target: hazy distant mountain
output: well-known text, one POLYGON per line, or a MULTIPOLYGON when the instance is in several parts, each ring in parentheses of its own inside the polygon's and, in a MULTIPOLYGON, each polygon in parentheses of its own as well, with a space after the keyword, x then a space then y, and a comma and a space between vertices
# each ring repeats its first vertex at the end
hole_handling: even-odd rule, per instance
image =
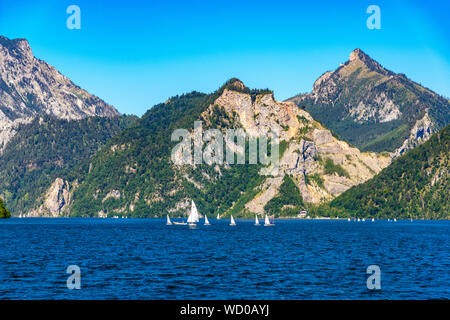
POLYGON ((0 35, 0 152, 16 132, 17 126, 21 123, 30 123, 36 116, 46 114, 61 119, 71 120, 84 118, 90 116, 99 116, 108 117, 120 115, 117 110, 97 97, 92 95, 75 85, 67 78, 61 74, 53 67, 45 62, 34 57, 27 40, 23 39, 9 39, 0 35))
POLYGON ((429 138, 431 134, 448 125, 450 120, 450 101, 410 80, 404 74, 397 74, 384 68, 358 48, 350 54, 350 59, 334 71, 326 72, 315 82, 311 93, 301 94, 290 99, 298 105, 310 112, 313 117, 334 131, 341 137, 364 150, 371 151, 385 151, 394 152, 395 157, 429 138))

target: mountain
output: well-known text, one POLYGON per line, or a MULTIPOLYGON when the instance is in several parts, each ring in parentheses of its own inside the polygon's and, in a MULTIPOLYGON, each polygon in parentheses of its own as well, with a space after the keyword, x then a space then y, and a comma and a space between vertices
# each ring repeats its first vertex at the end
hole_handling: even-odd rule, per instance
POLYGON ((71 193, 63 179, 70 170, 92 156, 109 140, 137 119, 135 117, 121 116, 115 108, 77 86, 47 63, 34 57, 28 42, 24 39, 10 39, 0 36, 0 196, 14 215, 24 214, 57 216, 66 208, 71 193))
MULTIPOLYGON (((82 216, 128 215, 137 217, 160 216, 168 213, 184 216, 192 198, 202 214, 222 214, 251 215, 256 213, 271 212, 281 215, 295 214, 306 205, 331 200, 349 188, 371 178, 390 163, 390 157, 372 152, 364 153, 333 136, 331 132, 291 102, 277 102, 270 90, 250 90, 239 79, 231 79, 214 93, 210 94, 195 92, 174 97, 152 108, 138 121, 115 137, 93 157, 77 169, 66 182, 73 192, 70 205, 63 215, 82 216), (223 132, 231 128, 242 128, 250 138, 260 139, 265 136, 267 127, 280 133, 279 174, 264 175, 261 170, 274 169, 260 164, 221 164, 209 165, 205 163, 193 165, 174 164, 171 160, 171 152, 177 143, 171 141, 171 135, 177 129, 185 129, 193 135, 194 122, 202 120, 204 130, 215 128, 223 132)), ((225 146, 249 155, 248 144, 244 150, 231 143, 225 146)))
POLYGON ((59 119, 72 120, 77 120, 92 116, 110 117, 119 115, 117 110, 97 97, 92 95, 75 85, 67 78, 58 72, 55 68, 43 61, 35 58, 26 39, 9 39, 0 35, 0 153, 17 131, 17 127, 21 124, 30 122, 39 115, 50 115, 59 119))
POLYGON ((410 80, 403 74, 397 74, 384 68, 361 50, 356 48, 350 55, 350 59, 334 71, 326 72, 316 80, 311 93, 298 95, 288 100, 307 110, 313 117, 334 131, 341 137, 364 151, 389 152, 395 157, 425 141, 435 132, 449 124, 450 120, 450 101, 410 80))
POLYGON ((450 219, 450 176, 449 172, 450 164, 450 126, 447 127, 436 133, 427 141, 404 155, 394 160, 391 165, 384 169, 372 179, 360 185, 351 188, 332 201, 330 207, 336 209, 344 210, 357 217, 394 218, 450 219))
POLYGON ((17 132, 11 139, 3 151, 0 163, 0 198, 3 198, 14 215, 22 214, 52 216, 60 214, 69 202, 70 189, 65 188, 62 178, 77 165, 92 156, 115 135, 119 133, 135 121, 136 117, 126 116, 104 117, 90 117, 79 120, 66 120, 47 115, 42 115, 35 118, 29 123, 20 124, 17 128, 17 132), (50 187, 50 193, 45 194, 50 187))

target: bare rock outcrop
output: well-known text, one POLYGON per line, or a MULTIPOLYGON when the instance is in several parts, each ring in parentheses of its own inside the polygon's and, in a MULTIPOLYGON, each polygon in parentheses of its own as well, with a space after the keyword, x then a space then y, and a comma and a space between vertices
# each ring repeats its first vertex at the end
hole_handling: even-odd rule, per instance
MULTIPOLYGON (((299 189, 304 201, 314 203, 330 200, 351 187, 369 179, 389 164, 391 160, 389 156, 373 153, 364 153, 342 141, 334 137, 330 131, 312 118, 310 114, 298 107, 292 102, 279 102, 275 100, 272 94, 262 94, 252 97, 248 94, 226 89, 223 93, 214 103, 207 112, 211 112, 214 105, 224 109, 227 113, 237 115, 238 120, 242 127, 249 136, 262 136, 271 131, 279 132, 280 141, 285 141, 288 145, 278 164, 278 174, 265 180, 264 184, 258 187, 259 191, 255 197, 245 205, 246 210, 256 213, 263 213, 266 203, 277 195, 285 174, 290 174, 299 189), (335 173, 328 173, 325 169, 325 162, 332 160, 333 166, 339 166, 345 174, 341 176, 335 173), (320 186, 306 178, 313 175, 318 176, 323 182, 320 186)), ((329 75, 325 74, 317 81, 325 81, 329 75)))
POLYGON ((26 214, 30 217, 59 217, 64 215, 69 207, 71 202, 72 197, 70 187, 68 182, 58 177, 53 183, 46 193, 44 199, 44 203, 38 208, 26 214))

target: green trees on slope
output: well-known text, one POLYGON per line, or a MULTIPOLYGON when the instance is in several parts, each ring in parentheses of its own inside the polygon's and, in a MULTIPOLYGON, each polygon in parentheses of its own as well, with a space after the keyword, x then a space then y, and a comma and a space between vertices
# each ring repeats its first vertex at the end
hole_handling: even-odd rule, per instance
POLYGON ((0 199, 0 219, 5 218, 10 218, 11 216, 9 211, 5 206, 2 199, 0 199))
POLYGON ((289 175, 285 175, 282 183, 279 190, 279 195, 273 198, 266 204, 264 208, 265 212, 271 215, 284 216, 290 215, 294 215, 298 213, 298 211, 302 210, 304 205, 302 197, 300 192, 298 188, 292 179, 289 175))
POLYGON ((450 177, 449 173, 450 163, 450 127, 448 126, 432 136, 428 141, 393 161, 393 163, 370 180, 360 185, 351 188, 332 201, 327 208, 323 206, 324 212, 330 212, 345 211, 359 217, 394 218, 450 219, 450 199, 449 195, 450 185, 450 177))

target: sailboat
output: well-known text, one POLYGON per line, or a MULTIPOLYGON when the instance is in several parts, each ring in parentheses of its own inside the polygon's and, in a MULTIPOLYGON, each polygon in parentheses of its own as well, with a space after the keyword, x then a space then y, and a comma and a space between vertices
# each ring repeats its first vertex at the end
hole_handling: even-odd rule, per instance
POLYGON ((236 226, 235 220, 234 219, 232 215, 231 214, 230 222, 230 226, 236 226))
POLYGON ((191 206, 191 211, 190 213, 187 221, 190 226, 194 226, 199 222, 199 218, 198 211, 195 204, 193 200, 192 199, 191 206))
POLYGON ((220 216, 218 212, 217 215, 216 219, 219 220, 220 220, 220 216))
POLYGON ((204 225, 210 225, 210 224, 206 215, 203 217, 205 218, 204 225))
POLYGON ((167 221, 166 225, 172 225, 172 223, 170 219, 169 215, 167 215, 167 221))
POLYGON ((374 222, 375 220, 375 218, 371 218, 373 219, 370 221, 374 222))
POLYGON ((351 221, 350 217, 349 219, 348 217, 347 221, 351 221))
POLYGON ((395 217, 393 221, 396 222, 397 220, 395 217))
POLYGON ((272 222, 271 224, 269 218, 266 214, 265 219, 264 227, 265 226, 274 226, 274 225, 272 222))
POLYGON ((255 224, 253 225, 258 226, 260 226, 260 223, 258 219, 257 215, 255 215, 255 224))

